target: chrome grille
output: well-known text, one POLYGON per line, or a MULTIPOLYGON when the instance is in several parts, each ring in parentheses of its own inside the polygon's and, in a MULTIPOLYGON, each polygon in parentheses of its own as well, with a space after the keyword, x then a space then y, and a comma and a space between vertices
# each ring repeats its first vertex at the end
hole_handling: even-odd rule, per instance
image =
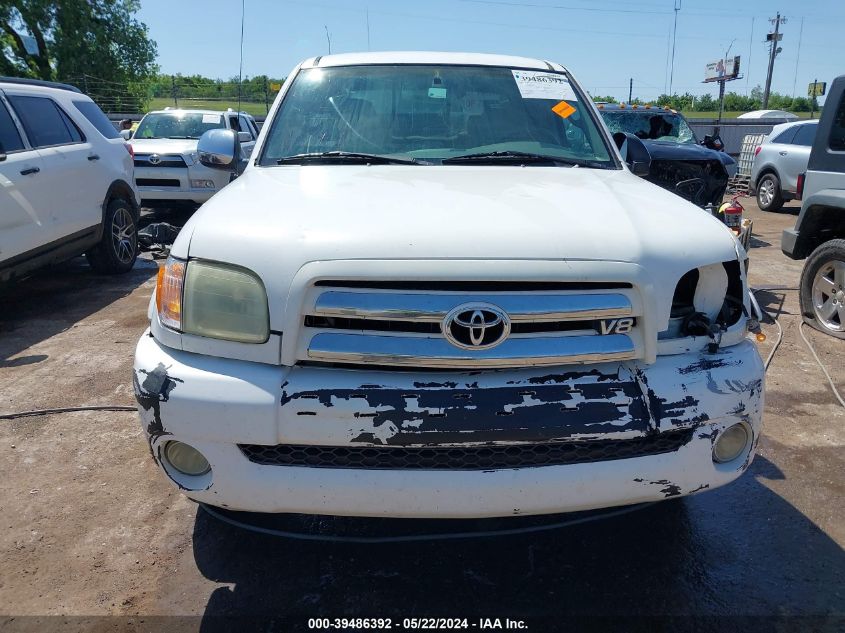
POLYGON ((151 154, 138 154, 136 153, 134 157, 134 165, 137 167, 173 168, 182 168, 186 167, 186 163, 181 155, 159 155, 160 162, 154 164, 149 161, 151 154))
POLYGON ((636 319, 640 316, 636 291, 629 283, 575 282, 373 282, 324 280, 314 284, 307 298, 302 321, 304 345, 300 347, 299 361, 347 364, 375 364, 387 366, 499 368, 626 360, 641 356, 636 319), (443 323, 449 313, 464 304, 492 304, 509 317, 509 334, 500 344, 484 349, 463 348, 455 345, 444 336, 443 323), (609 331, 602 324, 625 319, 629 326, 621 333, 609 331))

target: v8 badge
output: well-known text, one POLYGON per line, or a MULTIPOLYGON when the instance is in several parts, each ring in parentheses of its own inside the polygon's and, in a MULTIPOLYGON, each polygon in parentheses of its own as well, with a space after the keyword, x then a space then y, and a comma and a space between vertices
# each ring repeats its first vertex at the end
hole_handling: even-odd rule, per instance
POLYGON ((602 335, 617 334, 626 334, 631 332, 635 323, 635 318, 622 318, 620 319, 609 319, 600 321, 600 332, 602 335))

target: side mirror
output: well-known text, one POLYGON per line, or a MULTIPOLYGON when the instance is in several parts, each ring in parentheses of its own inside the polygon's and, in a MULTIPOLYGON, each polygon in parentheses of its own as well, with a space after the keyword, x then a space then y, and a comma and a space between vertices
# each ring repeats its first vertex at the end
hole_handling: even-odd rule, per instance
POLYGON ((233 172, 237 170, 240 153, 240 142, 238 136, 234 131, 226 129, 213 129, 204 133, 198 141, 197 152, 200 163, 206 167, 233 172))
POLYGON ((640 139, 636 136, 630 133, 616 132, 613 136, 614 141, 620 151, 624 160, 633 174, 642 177, 648 176, 650 170, 651 156, 648 150, 640 139))
POLYGON ((240 143, 247 143, 252 141, 253 140, 251 135, 247 132, 246 132, 240 131, 242 132, 238 132, 238 139, 240 143))
POLYGON ((133 134, 132 130, 121 130, 119 133, 120 137, 127 141, 131 139, 133 135, 133 134))

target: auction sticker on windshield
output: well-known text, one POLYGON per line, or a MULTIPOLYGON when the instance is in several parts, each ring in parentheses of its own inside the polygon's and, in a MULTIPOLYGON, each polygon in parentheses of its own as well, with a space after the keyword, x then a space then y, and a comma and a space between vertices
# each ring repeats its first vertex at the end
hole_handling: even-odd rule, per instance
POLYGON ((521 96, 525 99, 548 99, 572 101, 577 101, 575 93, 566 78, 559 74, 533 71, 511 70, 521 96))

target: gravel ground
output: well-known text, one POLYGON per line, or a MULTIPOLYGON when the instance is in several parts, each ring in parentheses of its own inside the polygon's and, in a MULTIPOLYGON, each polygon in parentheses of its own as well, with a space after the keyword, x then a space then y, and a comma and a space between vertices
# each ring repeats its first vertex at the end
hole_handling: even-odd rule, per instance
MULTIPOLYGON (((522 618, 530 624, 568 615, 664 615, 749 616, 710 620, 715 630, 748 630, 751 623, 834 631, 845 627, 845 450, 845 415, 800 336, 796 288, 802 264, 780 254, 780 232, 795 221, 796 202, 777 214, 759 212, 750 201, 745 204, 755 222, 750 273, 753 287, 783 288, 758 293, 763 306, 778 317, 785 335, 768 374, 765 428, 758 455, 748 473, 732 485, 689 498, 582 525, 530 535, 409 544, 365 545, 305 543, 245 532, 215 520, 176 492, 152 465, 136 414, 129 412, 77 412, 0 421, 0 551, 2 555, 0 630, 42 631, 55 627, 102 630, 226 630, 232 624, 225 616, 275 616, 304 629, 307 617, 392 617, 395 623, 405 617, 446 616, 477 617, 522 618), (156 616, 195 616, 177 621, 156 616)), ((74 405, 133 404, 130 374, 134 344, 146 326, 146 309, 155 280, 156 264, 141 259, 131 273, 120 277, 96 276, 81 258, 24 281, 0 297, 0 413, 74 405)), ((842 341, 805 330, 843 393, 842 341)), ((765 358, 777 337, 776 326, 767 322, 761 352, 765 358)))

